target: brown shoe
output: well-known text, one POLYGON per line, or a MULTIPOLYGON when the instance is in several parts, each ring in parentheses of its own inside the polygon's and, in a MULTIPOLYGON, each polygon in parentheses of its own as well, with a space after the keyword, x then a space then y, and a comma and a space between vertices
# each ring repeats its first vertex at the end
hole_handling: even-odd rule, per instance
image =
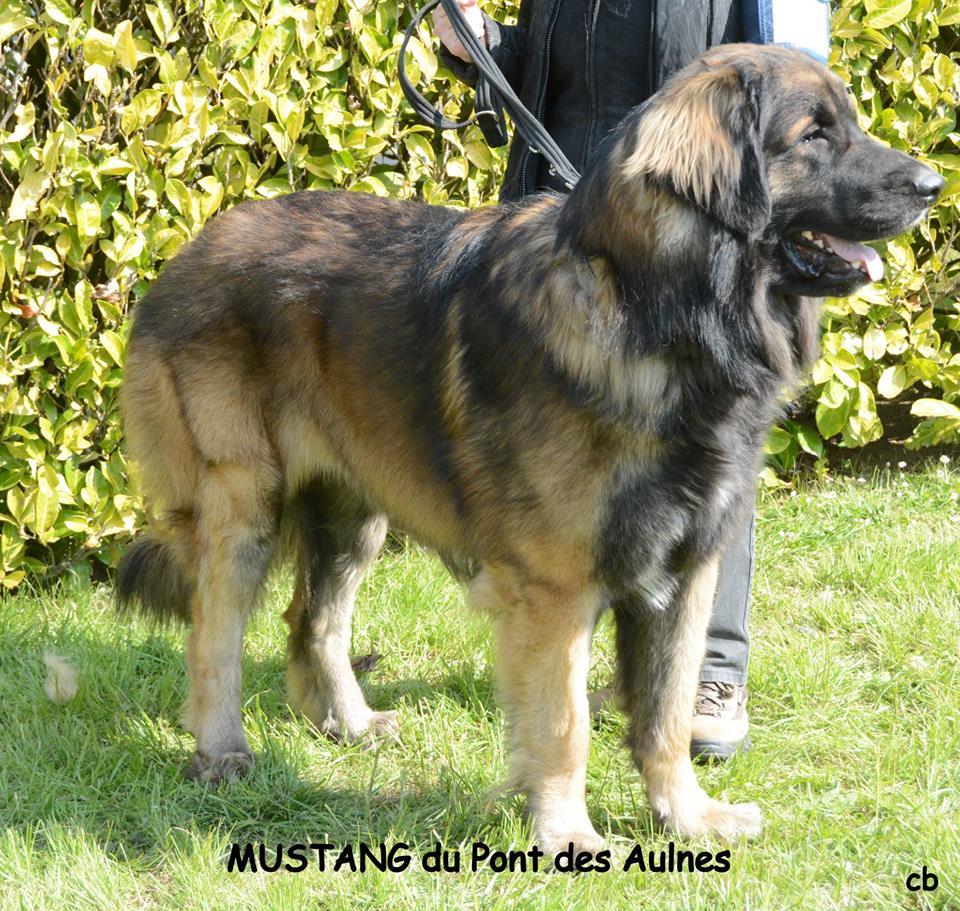
POLYGON ((691 739, 691 758, 705 760, 726 760, 736 753, 749 749, 748 726, 748 716, 746 710, 747 690, 745 685, 711 681, 700 683, 697 692, 691 739))

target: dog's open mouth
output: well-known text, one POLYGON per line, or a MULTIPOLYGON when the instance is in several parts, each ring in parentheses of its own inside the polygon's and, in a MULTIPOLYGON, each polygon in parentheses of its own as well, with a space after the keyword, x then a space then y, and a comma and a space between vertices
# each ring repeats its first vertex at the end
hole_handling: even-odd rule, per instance
POLYGON ((884 270, 882 260, 874 249, 863 244, 844 240, 827 234, 807 230, 788 237, 781 243, 786 256, 791 265, 803 276, 812 279, 828 276, 832 278, 843 278, 861 272, 874 282, 882 278, 884 270))

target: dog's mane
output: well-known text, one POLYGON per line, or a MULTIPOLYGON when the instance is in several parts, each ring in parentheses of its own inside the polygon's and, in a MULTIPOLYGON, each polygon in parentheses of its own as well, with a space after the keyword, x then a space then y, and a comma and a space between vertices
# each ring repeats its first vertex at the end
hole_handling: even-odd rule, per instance
POLYGON ((471 282, 486 305, 507 309, 541 339, 562 370, 630 407, 630 376, 653 357, 692 367, 702 382, 731 393, 766 398, 795 383, 817 347, 816 301, 779 294, 771 288, 755 241, 741 237, 668 191, 647 182, 627 195, 621 182, 609 180, 621 150, 612 142, 568 199, 546 193, 510 207, 488 229, 482 262, 471 263, 471 282))

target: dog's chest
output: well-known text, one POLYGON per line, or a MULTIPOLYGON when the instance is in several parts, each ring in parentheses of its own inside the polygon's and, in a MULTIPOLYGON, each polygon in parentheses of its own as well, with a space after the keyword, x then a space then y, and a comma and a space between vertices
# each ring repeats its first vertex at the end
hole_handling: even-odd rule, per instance
POLYGON ((759 403, 750 403, 750 408, 714 408, 704 399, 694 412, 678 408, 653 460, 623 459, 615 472, 599 529, 596 554, 597 576, 614 595, 640 595, 648 600, 661 601, 682 569, 695 565, 719 550, 745 517, 752 498, 761 455, 762 427, 759 403))

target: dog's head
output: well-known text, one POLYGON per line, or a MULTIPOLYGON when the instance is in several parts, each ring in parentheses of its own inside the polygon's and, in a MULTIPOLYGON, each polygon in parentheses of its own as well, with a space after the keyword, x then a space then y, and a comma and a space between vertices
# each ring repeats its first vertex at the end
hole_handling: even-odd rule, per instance
POLYGON ((841 81, 808 55, 796 50, 742 44, 721 46, 699 57, 626 121, 620 139, 622 177, 628 180, 642 179, 686 201, 732 231, 757 243, 767 256, 773 286, 790 293, 814 297, 847 294, 883 273, 880 256, 863 242, 896 236, 918 222, 943 191, 944 180, 928 167, 868 137, 859 127, 841 81))

